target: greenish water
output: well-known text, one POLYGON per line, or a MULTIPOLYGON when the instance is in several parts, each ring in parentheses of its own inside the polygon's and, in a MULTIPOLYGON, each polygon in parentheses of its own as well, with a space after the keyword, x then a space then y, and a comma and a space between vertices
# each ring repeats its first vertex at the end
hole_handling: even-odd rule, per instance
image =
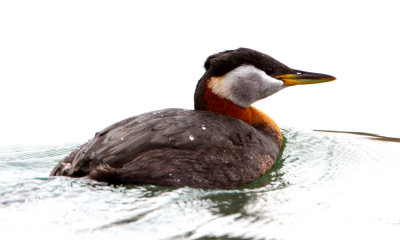
POLYGON ((49 178, 48 175, 54 165, 76 147, 79 143, 51 146, 16 146, 0 148, 0 235, 1 239, 144 239, 363 239, 400 239, 400 223, 399 162, 400 144, 393 139, 382 140, 375 136, 307 131, 285 128, 283 132, 287 142, 282 155, 272 171, 249 185, 234 190, 207 190, 188 188, 171 188, 152 186, 110 186, 85 179, 74 179, 61 177, 49 178))

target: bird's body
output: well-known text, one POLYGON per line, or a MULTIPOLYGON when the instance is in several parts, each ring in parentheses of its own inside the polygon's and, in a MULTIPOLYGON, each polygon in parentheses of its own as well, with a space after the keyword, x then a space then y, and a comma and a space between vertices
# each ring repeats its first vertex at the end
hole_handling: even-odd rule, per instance
MULTIPOLYGON (((292 81, 298 81, 301 72, 307 77, 311 74, 293 70, 264 54, 248 49, 239 49, 210 56, 205 63, 206 72, 197 85, 195 96, 195 110, 168 109, 146 113, 118 122, 99 132, 93 138, 71 153, 54 168, 50 175, 89 178, 114 184, 152 184, 168 186, 187 186, 207 188, 221 188, 234 187, 249 183, 271 169, 279 155, 282 144, 282 135, 276 123, 264 113, 249 105, 253 102, 270 95, 283 88, 286 79, 293 85, 292 81), (285 80, 280 80, 279 76, 285 76, 285 80)), ((334 77, 319 74, 318 80, 325 78, 331 81, 334 77)))
POLYGON ((147 113, 121 121, 97 133, 95 137, 65 158, 52 174, 78 177, 87 175, 96 180, 112 183, 151 184, 171 186, 192 186, 208 188, 219 188, 229 186, 240 186, 257 178, 271 168, 280 151, 280 145, 271 135, 266 134, 237 119, 220 114, 203 111, 197 111, 177 109, 166 109, 164 110, 147 113))

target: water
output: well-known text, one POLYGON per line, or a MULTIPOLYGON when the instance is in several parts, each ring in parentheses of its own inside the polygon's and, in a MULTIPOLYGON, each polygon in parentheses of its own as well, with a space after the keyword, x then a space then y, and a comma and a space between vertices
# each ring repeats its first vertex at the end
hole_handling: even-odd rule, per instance
POLYGON ((47 176, 54 165, 79 144, 68 144, 52 146, 22 146, 4 147, 0 149, 0 239, 20 239, 28 237, 34 239, 214 239, 400 239, 400 198, 398 185, 400 181, 398 156, 400 152, 399 143, 394 139, 383 141, 380 137, 298 130, 287 128, 282 131, 287 141, 282 155, 272 171, 249 185, 230 190, 207 190, 188 188, 172 188, 153 186, 110 186, 85 179, 75 179, 60 177, 51 178, 47 176))

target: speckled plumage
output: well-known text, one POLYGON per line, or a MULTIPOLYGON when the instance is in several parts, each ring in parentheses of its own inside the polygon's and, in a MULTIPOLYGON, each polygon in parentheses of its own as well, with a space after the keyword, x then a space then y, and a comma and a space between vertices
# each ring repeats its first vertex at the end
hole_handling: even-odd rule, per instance
POLYGON ((95 180, 118 184, 152 184, 168 186, 189 186, 207 188, 222 188, 239 186, 250 182, 259 177, 271 168, 279 154, 281 148, 275 138, 235 118, 216 113, 177 109, 166 109, 161 111, 150 112, 121 121, 97 133, 94 138, 74 151, 54 168, 51 175, 76 177, 87 176, 95 180))

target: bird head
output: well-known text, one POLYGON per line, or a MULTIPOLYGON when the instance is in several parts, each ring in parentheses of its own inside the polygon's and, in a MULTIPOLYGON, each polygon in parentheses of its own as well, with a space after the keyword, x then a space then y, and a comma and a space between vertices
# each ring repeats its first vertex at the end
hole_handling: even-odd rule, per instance
POLYGON ((226 51, 212 55, 207 59, 204 65, 206 72, 197 87, 207 87, 217 96, 232 102, 239 107, 246 108, 256 101, 267 97, 287 87, 296 85, 321 83, 335 80, 336 78, 329 75, 309 72, 293 69, 265 54, 257 51, 245 48, 238 48, 240 49, 226 51))

